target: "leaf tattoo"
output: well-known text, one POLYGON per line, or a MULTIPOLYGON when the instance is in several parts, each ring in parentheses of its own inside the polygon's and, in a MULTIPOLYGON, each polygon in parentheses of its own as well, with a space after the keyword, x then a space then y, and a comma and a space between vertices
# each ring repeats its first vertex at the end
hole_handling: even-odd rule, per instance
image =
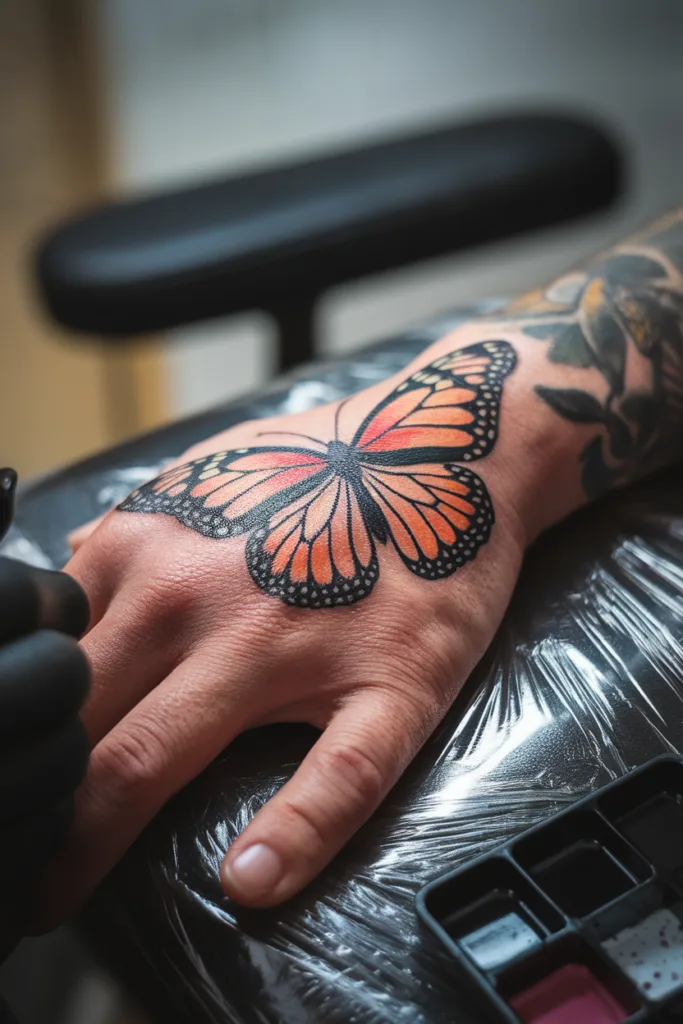
POLYGON ((546 289, 538 289, 516 300, 493 319, 516 324, 527 336, 547 343, 549 363, 598 371, 607 386, 599 398, 589 389, 536 386, 536 395, 564 420, 579 424, 595 424, 599 431, 586 445, 580 457, 582 486, 587 497, 593 497, 666 461, 674 445, 678 446, 683 415, 683 212, 679 211, 628 243, 594 260, 585 270, 571 272, 546 289), (648 369, 650 385, 644 388, 642 371, 636 384, 629 381, 630 364, 641 365, 644 359, 648 369))

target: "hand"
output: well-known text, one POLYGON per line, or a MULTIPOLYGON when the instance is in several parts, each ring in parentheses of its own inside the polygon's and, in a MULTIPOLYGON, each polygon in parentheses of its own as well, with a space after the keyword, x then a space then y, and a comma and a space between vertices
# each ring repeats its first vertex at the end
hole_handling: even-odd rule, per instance
POLYGON ((0 557, 0 794, 0 873, 3 907, 57 844, 65 832, 71 816, 73 791, 84 776, 88 751, 84 729, 77 716, 88 687, 89 667, 75 640, 87 626, 88 610, 86 598, 73 579, 61 573, 43 571, 0 557))
POLYGON ((290 417, 241 425, 194 448, 157 483, 143 487, 81 539, 67 570, 83 585, 91 604, 90 628, 82 643, 93 667, 93 690, 84 715, 93 750, 70 838, 49 871, 41 901, 53 920, 70 911, 101 879, 165 802, 203 769, 243 730, 272 722, 307 721, 323 732, 292 780, 264 807, 229 850, 220 876, 225 891, 243 904, 268 907, 292 896, 322 869, 380 802, 441 719, 494 634, 513 590, 527 537, 517 507, 526 472, 497 446, 499 412, 508 432, 524 414, 522 405, 500 396, 515 362, 514 350, 503 341, 461 350, 473 335, 464 332, 443 341, 419 365, 456 351, 458 357, 428 365, 426 378, 402 376, 338 404, 290 417))

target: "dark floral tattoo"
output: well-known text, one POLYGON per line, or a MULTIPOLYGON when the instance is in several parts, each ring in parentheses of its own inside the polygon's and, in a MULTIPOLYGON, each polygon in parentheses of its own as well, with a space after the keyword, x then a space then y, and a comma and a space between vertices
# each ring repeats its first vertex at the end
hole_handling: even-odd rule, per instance
POLYGON ((539 289, 508 305, 495 320, 513 320, 527 336, 547 342, 549 362, 598 371, 602 387, 561 388, 537 385, 536 394, 565 420, 599 427, 580 455, 582 487, 589 498, 637 477, 669 459, 680 441, 683 422, 683 211, 655 224, 649 231, 597 258, 583 270, 568 273, 547 289, 539 289))

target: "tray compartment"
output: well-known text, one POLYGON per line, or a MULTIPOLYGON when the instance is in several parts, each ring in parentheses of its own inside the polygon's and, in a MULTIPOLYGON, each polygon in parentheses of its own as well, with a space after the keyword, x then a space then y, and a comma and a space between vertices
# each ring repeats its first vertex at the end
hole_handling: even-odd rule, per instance
POLYGON ((582 918, 623 895, 651 876, 651 866, 593 810, 583 809, 563 814, 513 844, 514 859, 539 887, 564 913, 573 918, 582 918))
POLYGON ((454 943, 481 971, 488 971, 519 956, 542 943, 548 935, 556 933, 565 927, 566 920, 507 858, 494 857, 454 876, 429 892, 425 898, 425 908, 450 943, 454 943))
POLYGON ((683 998, 683 899, 672 889, 655 882, 647 884, 611 906, 607 911, 597 914, 586 923, 585 934, 593 939, 616 966, 629 977, 646 999, 656 1002, 668 999, 678 992, 683 998))
POLYGON ((637 1016, 643 1005, 637 990, 625 976, 576 935, 568 934, 546 944, 537 952, 498 974, 496 984, 497 992, 523 1024, 620 1024, 637 1016))
POLYGON ((655 763, 609 790, 597 803, 601 812, 658 870, 668 873, 678 884, 683 884, 683 765, 680 761, 667 759, 655 763))

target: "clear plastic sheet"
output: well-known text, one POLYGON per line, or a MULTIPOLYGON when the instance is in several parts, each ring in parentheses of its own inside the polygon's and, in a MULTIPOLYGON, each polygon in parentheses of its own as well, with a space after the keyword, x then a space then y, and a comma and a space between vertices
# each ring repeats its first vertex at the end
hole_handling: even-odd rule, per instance
POLYGON ((53 564, 48 556, 13 523, 0 544, 0 555, 41 568, 52 568, 53 564))
MULTIPOLYGON (((605 500, 544 535, 529 554, 510 609, 493 644, 449 715, 374 817, 313 886, 286 907, 260 913, 240 911, 219 892, 218 869, 224 850, 256 811, 293 772, 315 735, 305 727, 271 727, 244 735, 159 815, 98 893, 82 923, 92 940, 160 1020, 246 1024, 375 1024, 381 1022, 475 1022, 480 1019, 466 1004, 446 954, 418 927, 413 896, 426 880, 488 849, 587 792, 664 751, 683 751, 683 481, 678 469, 605 500)), ((108 485, 107 502, 127 474, 161 461, 161 435, 107 456, 107 465, 93 461, 38 486, 43 489, 20 503, 19 527, 58 562, 60 538, 79 516, 73 508, 58 529, 44 521, 50 493, 82 494, 80 519, 88 518, 108 485)), ((349 364, 317 367, 258 399, 221 410, 222 424, 269 413, 299 399, 303 385, 316 402, 356 389, 399 366, 437 334, 439 328, 370 350, 349 364)), ((192 420, 184 444, 194 441, 201 426, 192 420)), ((166 444, 167 456, 181 450, 166 444)))

